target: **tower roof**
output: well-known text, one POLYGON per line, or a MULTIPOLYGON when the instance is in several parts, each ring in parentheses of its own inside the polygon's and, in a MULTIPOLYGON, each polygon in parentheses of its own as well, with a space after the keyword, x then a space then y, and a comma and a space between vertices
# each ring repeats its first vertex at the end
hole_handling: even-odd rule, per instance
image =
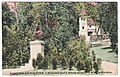
POLYGON ((95 21, 91 18, 90 17, 87 21, 88 25, 94 25, 95 23, 95 21))
POLYGON ((86 9, 82 9, 81 11, 80 9, 80 14, 84 16, 87 15, 87 10, 86 9))

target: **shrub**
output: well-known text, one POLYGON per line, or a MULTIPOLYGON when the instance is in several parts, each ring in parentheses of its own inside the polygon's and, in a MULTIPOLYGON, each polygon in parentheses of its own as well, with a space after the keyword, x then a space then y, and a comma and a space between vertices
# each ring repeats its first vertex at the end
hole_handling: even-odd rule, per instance
POLYGON ((92 54, 93 62, 95 62, 96 58, 94 51, 92 49, 92 54))
POLYGON ((101 66, 102 62, 101 58, 97 58, 98 68, 101 69, 101 66))
POLYGON ((41 54, 39 53, 37 56, 36 63, 38 67, 38 69, 42 69, 42 62, 43 58, 41 54))
POLYGON ((97 62, 96 62, 94 62, 94 69, 96 74, 98 74, 98 69, 99 71, 98 64, 97 62))
POLYGON ((61 61, 61 63, 62 69, 66 69, 66 61, 64 57, 63 57, 61 61))
POLYGON ((36 60, 34 58, 32 61, 32 65, 34 69, 34 71, 37 65, 36 64, 36 60))
POLYGON ((57 69, 57 58, 55 57, 53 58, 52 59, 52 67, 54 70, 57 69))
POLYGON ((79 70, 80 72, 81 68, 81 63, 78 59, 77 66, 76 64, 77 70, 79 70))
POLYGON ((72 68, 74 65, 74 60, 71 58, 70 57, 69 64, 69 70, 72 70, 72 68))
POLYGON ((48 61, 46 57, 44 59, 43 57, 42 63, 42 67, 43 69, 47 69, 48 67, 48 61))
POLYGON ((88 73, 92 70, 92 64, 90 59, 87 59, 85 62, 85 72, 88 73))

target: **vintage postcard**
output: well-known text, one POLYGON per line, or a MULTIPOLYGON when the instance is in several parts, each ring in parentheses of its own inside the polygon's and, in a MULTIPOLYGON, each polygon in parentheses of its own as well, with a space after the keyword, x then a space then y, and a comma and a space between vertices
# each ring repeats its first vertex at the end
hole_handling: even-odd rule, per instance
POLYGON ((116 2, 11 2, 3 1, 2 4, 2 73, 3 75, 14 76, 23 75, 27 76, 28 75, 34 76, 35 75, 118 75, 118 3, 116 2))

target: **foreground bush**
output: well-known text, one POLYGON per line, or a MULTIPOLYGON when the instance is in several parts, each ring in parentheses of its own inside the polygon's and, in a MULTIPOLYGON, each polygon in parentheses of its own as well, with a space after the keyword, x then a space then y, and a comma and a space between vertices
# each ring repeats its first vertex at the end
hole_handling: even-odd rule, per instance
POLYGON ((52 66, 53 70, 57 69, 57 58, 55 56, 52 60, 52 66))
POLYGON ((34 58, 32 61, 32 65, 34 69, 35 70, 37 66, 36 61, 34 58))
POLYGON ((38 69, 42 69, 42 62, 43 58, 41 54, 39 53, 37 56, 36 63, 38 67, 38 69))

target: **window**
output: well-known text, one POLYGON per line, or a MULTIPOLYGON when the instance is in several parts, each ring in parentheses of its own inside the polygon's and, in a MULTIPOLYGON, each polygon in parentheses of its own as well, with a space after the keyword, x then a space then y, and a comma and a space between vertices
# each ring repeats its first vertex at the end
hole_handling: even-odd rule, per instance
POLYGON ((84 26, 81 28, 84 29, 84 26))
POLYGON ((88 36, 91 36, 93 32, 88 32, 88 36))
POLYGON ((81 20, 85 21, 85 18, 81 18, 81 20))
POLYGON ((91 27, 91 25, 88 26, 91 27))

